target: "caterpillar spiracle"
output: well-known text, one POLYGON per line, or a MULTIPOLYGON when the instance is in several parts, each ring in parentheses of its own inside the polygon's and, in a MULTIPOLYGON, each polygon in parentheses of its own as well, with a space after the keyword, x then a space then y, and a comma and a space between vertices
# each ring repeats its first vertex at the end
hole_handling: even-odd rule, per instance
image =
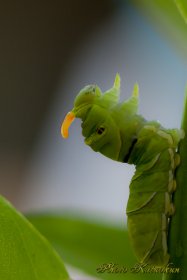
POLYGON ((119 104, 120 86, 120 76, 117 74, 112 88, 103 93, 97 85, 88 85, 81 90, 75 99, 74 103, 74 107, 66 116, 62 124, 61 133, 64 138, 68 138, 68 129, 75 117, 82 119, 82 133, 85 138, 85 144, 89 145, 94 151, 99 152, 108 157, 116 161, 135 165, 136 170, 130 184, 130 192, 126 212, 128 219, 127 223, 130 240, 137 259, 140 263, 146 263, 156 265, 163 265, 168 263, 169 257, 167 242, 168 225, 170 216, 174 214, 174 207, 172 201, 172 193, 176 190, 175 170, 180 161, 179 155, 177 152, 178 145, 180 141, 184 136, 184 131, 177 129, 164 129, 158 121, 146 121, 142 116, 137 114, 139 96, 137 83, 135 84, 131 98, 119 104))

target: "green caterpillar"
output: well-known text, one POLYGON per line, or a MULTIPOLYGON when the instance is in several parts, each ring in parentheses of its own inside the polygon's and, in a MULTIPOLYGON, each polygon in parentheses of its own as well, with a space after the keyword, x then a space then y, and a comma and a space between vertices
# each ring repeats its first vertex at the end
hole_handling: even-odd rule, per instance
POLYGON ((120 162, 132 164, 136 165, 136 170, 130 185, 130 193, 126 210, 128 218, 127 222, 129 235, 132 246, 137 259, 141 263, 146 263, 156 265, 163 265, 168 263, 169 259, 169 255, 167 245, 167 237, 169 217, 174 214, 174 207, 172 201, 172 194, 176 188, 176 182, 174 178, 175 168, 180 163, 180 158, 177 152, 177 148, 180 140, 184 137, 184 131, 177 129, 165 129, 156 121, 146 121, 142 116, 137 114, 138 106, 138 85, 135 84, 132 96, 125 102, 119 104, 120 86, 120 76, 117 74, 112 88, 103 94, 97 85, 91 85, 87 86, 81 90, 75 99, 73 110, 67 114, 61 128, 61 133, 64 138, 68 138, 68 129, 75 117, 82 119, 82 133, 85 138, 85 143, 91 147, 94 151, 99 152, 112 159, 120 162))

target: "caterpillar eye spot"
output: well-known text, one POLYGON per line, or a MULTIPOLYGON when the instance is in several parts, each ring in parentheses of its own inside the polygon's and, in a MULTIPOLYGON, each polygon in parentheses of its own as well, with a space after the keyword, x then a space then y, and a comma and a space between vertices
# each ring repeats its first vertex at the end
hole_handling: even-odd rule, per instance
MULTIPOLYGON (((180 163, 180 157, 178 153, 178 145, 181 139, 184 138, 184 131, 177 129, 166 129, 155 121, 148 121, 138 114, 138 86, 136 83, 131 97, 122 103, 119 103, 120 85, 120 76, 117 74, 112 88, 103 93, 96 84, 92 84, 85 87, 81 90, 75 100, 72 112, 80 112, 75 117, 82 119, 82 133, 85 138, 85 144, 91 147, 95 152, 99 152, 105 156, 113 160, 136 165, 135 173, 131 181, 129 189, 129 197, 126 209, 128 221, 128 231, 131 243, 139 264, 151 265, 155 267, 165 268, 169 261, 168 244, 167 240, 168 234, 168 230, 171 217, 175 212, 175 207, 173 204, 173 193, 176 189, 175 169, 180 163)), ((68 114, 67 124, 62 130, 63 134, 67 135, 65 133, 74 116, 68 114)))
POLYGON ((105 129, 104 127, 99 127, 99 129, 98 127, 96 131, 98 135, 104 134, 102 133, 106 130, 105 129))

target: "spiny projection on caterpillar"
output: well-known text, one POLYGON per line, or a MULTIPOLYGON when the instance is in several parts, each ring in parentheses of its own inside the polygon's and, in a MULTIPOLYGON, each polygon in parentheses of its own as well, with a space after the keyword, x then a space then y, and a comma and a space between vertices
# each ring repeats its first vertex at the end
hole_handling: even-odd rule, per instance
POLYGON ((135 165, 136 170, 130 184, 130 192, 126 212, 128 219, 127 223, 130 240, 135 254, 139 262, 156 265, 164 265, 168 263, 169 259, 167 240, 169 217, 173 215, 175 210, 172 201, 172 193, 176 190, 175 171, 180 162, 180 158, 177 152, 177 148, 180 141, 184 136, 184 131, 177 129, 165 129, 156 121, 146 121, 142 116, 137 114, 139 97, 138 89, 138 85, 135 83, 131 98, 119 104, 120 86, 120 76, 117 74, 112 88, 103 93, 97 85, 89 85, 83 88, 78 94, 74 102, 74 108, 66 116, 62 124, 61 133, 64 138, 68 138, 68 130, 75 117, 82 119, 82 133, 85 138, 85 143, 91 147, 94 151, 99 152, 108 157, 116 161, 135 165))

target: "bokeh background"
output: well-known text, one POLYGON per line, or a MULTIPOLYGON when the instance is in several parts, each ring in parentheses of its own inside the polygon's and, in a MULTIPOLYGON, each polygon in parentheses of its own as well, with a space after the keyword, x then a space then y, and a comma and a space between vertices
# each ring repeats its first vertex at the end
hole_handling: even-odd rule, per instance
MULTIPOLYGON (((157 119, 166 127, 180 127, 182 113, 184 93, 187 80, 187 62, 185 54, 185 48, 180 41, 179 34, 172 29, 172 24, 166 16, 146 12, 142 7, 145 1, 114 1, 110 0, 94 1, 64 1, 57 0, 51 1, 26 2, 22 1, 4 1, 0 10, 0 36, 1 40, 0 49, 0 117, 1 130, 0 137, 0 192, 20 210, 26 212, 50 209, 66 209, 98 217, 115 222, 124 223, 126 202, 128 198, 128 186, 134 171, 134 167, 107 159, 84 145, 80 124, 80 120, 75 120, 70 130, 70 137, 66 140, 62 139, 60 133, 61 123, 65 115, 72 107, 75 96, 82 87, 90 83, 97 83, 104 92, 112 86, 116 72, 120 73, 122 82, 121 87, 121 100, 128 98, 133 88, 134 83, 138 82, 140 90, 140 111, 148 120, 157 119), (161 24, 165 21, 166 25, 154 28, 154 17, 160 17, 161 24)), ((178 22, 182 21, 179 15, 178 22)))
POLYGON ((184 53, 180 53, 161 32, 162 28, 155 28, 144 10, 139 7, 135 1, 57 1, 21 2, 4 2, 0 10, 1 28, 0 60, 1 80, 0 86, 1 106, 0 112, 1 132, 0 146, 1 152, 0 169, 1 179, 0 188, 1 194, 5 196, 21 211, 27 211, 54 208, 68 209, 90 213, 123 222, 125 215, 125 208, 128 195, 128 185, 134 171, 134 167, 112 161, 92 151, 89 147, 85 146, 81 134, 80 121, 76 120, 71 128, 69 140, 61 139, 60 130, 61 123, 66 113, 72 108, 74 99, 78 91, 88 83, 97 83, 104 91, 112 86, 116 72, 120 73, 122 82, 121 100, 128 98, 131 93, 134 83, 138 82, 140 90, 140 113, 150 120, 157 119, 166 127, 180 127, 182 111, 184 91, 187 80, 187 61, 184 53))
MULTIPOLYGON (((60 210, 74 212, 122 225, 126 222, 125 211, 128 195, 128 186, 134 171, 134 166, 130 166, 110 160, 99 154, 92 151, 89 147, 85 146, 81 133, 80 120, 75 120, 70 130, 70 137, 66 140, 62 139, 60 133, 61 124, 67 112, 72 108, 74 99, 79 90, 87 84, 96 83, 104 91, 112 86, 116 72, 121 74, 121 101, 129 97, 132 91, 134 83, 138 82, 140 90, 140 113, 149 120, 158 119, 166 128, 180 127, 183 107, 184 93, 187 80, 187 31, 185 23, 174 5, 174 1, 148 0, 125 0, 65 1, 61 0, 47 1, 19 1, 5 1, 1 3, 0 14, 0 120, 0 193, 13 203, 15 207, 25 213, 31 212, 60 210)), ((79 273, 71 271, 71 276, 77 280, 79 273)), ((81 274, 80 279, 90 279, 81 274)))

